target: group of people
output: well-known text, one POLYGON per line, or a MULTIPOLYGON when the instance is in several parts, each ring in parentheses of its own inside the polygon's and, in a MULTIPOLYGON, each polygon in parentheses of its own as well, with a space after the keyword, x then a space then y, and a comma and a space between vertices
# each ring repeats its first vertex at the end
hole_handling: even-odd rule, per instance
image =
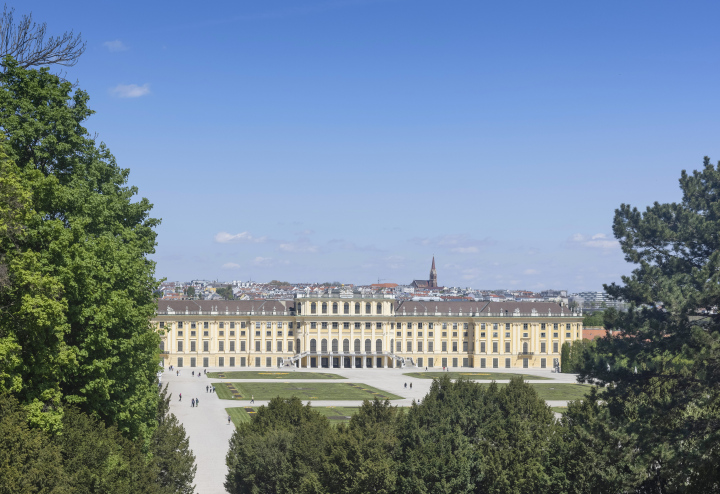
POLYGON ((215 387, 211 385, 207 385, 206 388, 206 393, 210 392, 211 393, 215 393, 215 387))
MULTIPOLYGON (((408 383, 406 383, 405 382, 404 386, 407 390, 408 386, 408 383)), ((412 389, 412 381, 410 384, 410 389, 412 389)))

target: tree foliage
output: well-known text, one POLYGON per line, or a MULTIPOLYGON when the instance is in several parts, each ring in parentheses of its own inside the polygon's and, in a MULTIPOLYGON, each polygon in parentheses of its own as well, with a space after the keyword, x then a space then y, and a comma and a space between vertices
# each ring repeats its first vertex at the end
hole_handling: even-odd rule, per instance
POLYGON ((116 426, 126 436, 149 438, 155 425, 157 402, 156 379, 159 338, 148 323, 156 308, 152 293, 158 284, 154 277, 154 263, 146 257, 154 251, 157 220, 148 217, 151 206, 146 199, 134 200, 137 189, 127 185, 128 170, 120 168, 104 144, 94 142, 81 123, 93 112, 87 107, 88 95, 44 69, 27 71, 11 58, 4 58, 5 72, 0 75, 0 127, 5 137, 4 149, 9 158, 2 160, 0 214, 10 209, 12 203, 22 204, 21 214, 1 226, 2 258, 7 280, 0 289, 0 353, 10 357, 0 359, 0 390, 12 391, 29 408, 32 422, 50 430, 61 427, 62 405, 71 404, 116 426))
POLYGON ((598 339, 596 358, 587 362, 581 378, 608 385, 600 397, 606 402, 609 416, 616 428, 633 439, 631 446, 638 452, 637 461, 644 471, 642 481, 630 477, 628 485, 649 492, 693 491, 700 492, 720 492, 720 318, 720 236, 720 165, 714 166, 705 157, 703 169, 689 174, 683 171, 679 182, 683 195, 680 203, 655 203, 643 212, 623 203, 616 212, 613 227, 627 261, 638 265, 630 276, 622 277, 623 285, 614 284, 604 287, 611 296, 628 301, 630 305, 628 312, 606 311, 605 326, 620 331, 620 337, 598 339))
POLYGON ((38 24, 32 21, 32 14, 22 16, 17 24, 14 19, 14 9, 8 9, 7 4, 5 4, 0 22, 0 59, 10 56, 17 61, 19 66, 25 68, 52 65, 73 66, 85 50, 86 44, 82 42, 80 34, 76 35, 71 31, 59 36, 52 36, 46 39, 47 29, 46 23, 38 24))

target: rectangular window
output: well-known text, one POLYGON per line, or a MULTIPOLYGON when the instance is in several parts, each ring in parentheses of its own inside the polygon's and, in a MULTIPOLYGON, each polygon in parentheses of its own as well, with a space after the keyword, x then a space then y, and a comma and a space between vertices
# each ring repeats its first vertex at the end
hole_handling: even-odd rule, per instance
POLYGON ((417 359, 418 363, 419 368, 420 367, 423 367, 424 363, 423 365, 423 358, 421 357, 417 359))
POLYGON ((452 350, 453 352, 457 352, 458 351, 458 347, 457 342, 453 342, 452 345, 452 350))
POLYGON ((256 357, 255 360, 255 367, 259 368, 261 363, 261 359, 260 357, 256 357))
POLYGON ((402 342, 398 341, 396 343, 396 350, 397 352, 401 352, 401 343, 402 342))
POLYGON ((463 342, 463 351, 466 352, 468 351, 468 342, 464 341, 466 342, 463 342))
POLYGON ((247 361, 246 362, 246 357, 241 357, 240 360, 240 367, 246 367, 247 361))
POLYGON ((510 333, 505 333, 505 337, 508 338, 510 338, 510 333))
POLYGON ((553 338, 558 338, 558 333, 556 332, 554 333, 553 334, 553 338))
POLYGON ((407 332, 407 337, 412 337, 412 332, 407 332))
POLYGON ((546 323, 541 323, 541 330, 545 330, 546 328, 546 323))
POLYGON ((256 322, 255 324, 255 328, 257 329, 261 329, 261 322, 256 322))
POLYGON ((209 331, 203 331, 203 336, 207 337, 208 335, 209 337, 209 331))
POLYGON ((510 358, 506 358, 505 361, 505 366, 506 368, 510 368, 511 366, 511 360, 510 358))
POLYGON ((553 345, 553 353, 558 353, 558 342, 554 342, 553 345))
POLYGON ((183 322, 178 322, 178 329, 182 329, 183 327, 183 322))
POLYGON ((294 324, 295 323, 291 322, 289 324, 289 329, 293 329, 294 328, 294 324))
POLYGON ((486 342, 482 341, 484 342, 480 342, 480 352, 482 353, 486 353, 486 342))
POLYGON ((203 352, 208 352, 209 350, 209 342, 207 341, 203 341, 203 352))
POLYGON ((528 330, 528 325, 529 324, 525 323, 523 325, 523 330, 528 330))
POLYGON ((224 367, 224 357, 219 357, 218 360, 218 366, 220 367, 224 367))
POLYGON ((447 329, 447 323, 442 323, 442 329, 445 330, 447 329))
POLYGON ((271 331, 266 331, 266 337, 271 337, 272 333, 271 331))
POLYGON ((230 322, 230 329, 234 329, 235 327, 235 322, 230 322))
POLYGON ((423 335, 423 334, 422 332, 418 332, 417 336, 420 337, 424 336, 423 335))
POLYGON ((419 341, 417 345, 417 348, 418 352, 422 352, 423 350, 423 342, 421 341, 419 341))
POLYGON ((447 342, 442 342, 442 351, 445 352, 447 351, 447 342))
POLYGON ((195 357, 192 357, 190 360, 191 367, 196 367, 197 363, 197 361, 195 357))
POLYGON ((442 365, 443 367, 447 367, 447 358, 442 358, 442 365))
POLYGON ((396 336, 399 337, 403 336, 402 335, 402 332, 398 331, 397 333, 396 331, 396 336))
POLYGON ((333 322, 332 325, 332 329, 339 329, 339 327, 338 322, 333 322))
POLYGON ((288 336, 293 336, 293 331, 291 330, 288 331, 288 336))
POLYGON ((452 335, 453 337, 457 337, 458 335, 458 333, 457 332, 453 332, 452 335))
POLYGON ((197 336, 196 335, 196 331, 191 331, 191 332, 190 336, 193 337, 197 336))
POLYGON ((453 330, 457 330, 458 329, 458 325, 457 323, 453 323, 452 328, 453 330))
POLYGON ((480 337, 484 338, 486 337, 486 333, 485 332, 481 332, 480 335, 480 337))
POLYGON ((493 323, 493 330, 498 330, 498 325, 497 323, 493 323))
POLYGON ((412 352, 412 342, 410 341, 405 342, 407 343, 407 352, 412 352))
POLYGON ((528 338, 528 333, 523 333, 523 338, 528 338))
POLYGON ((432 329, 434 328, 434 324, 431 322, 429 323, 428 324, 428 329, 432 329))
POLYGON ((466 330, 468 329, 468 323, 464 323, 463 325, 463 329, 466 330))
POLYGON ((272 367, 272 357, 266 357, 266 367, 272 367))
POLYGON ((322 322, 321 325, 321 329, 327 329, 328 327, 328 323, 326 322, 322 322))
POLYGON ((361 323, 357 322, 355 323, 354 324, 354 329, 358 330, 361 329, 361 323))
POLYGON ((545 332, 541 332, 540 335, 541 338, 545 338, 546 337, 546 333, 545 332))
POLYGON ((542 353, 546 353, 546 342, 541 342, 540 345, 540 352, 542 353))
POLYGON ((481 358, 480 361, 480 368, 486 368, 486 360, 485 358, 481 358))
POLYGON ((510 353, 510 342, 505 342, 505 353, 510 353))
POLYGON ((277 341, 276 344, 277 352, 282 352, 283 350, 283 342, 281 341, 277 341))
POLYGON ((219 331, 219 336, 222 336, 220 337, 224 336, 224 331, 219 331))
POLYGON ((465 367, 469 367, 469 359, 467 358, 463 358, 462 361, 462 366, 465 367))
POLYGON ((160 322, 159 325, 160 328, 164 328, 165 327, 165 323, 164 322, 160 322))
POLYGON ((569 332, 567 333, 566 334, 566 338, 570 338, 571 337, 571 333, 569 332))
POLYGON ((235 357, 230 357, 229 360, 229 366, 231 367, 235 367, 235 357))
POLYGON ((195 341, 191 341, 190 343, 191 347, 190 351, 192 352, 196 352, 196 343, 195 341))
POLYGON ((419 324, 418 322, 418 326, 417 329, 422 330, 423 328, 423 323, 421 322, 419 324))
POLYGON ((182 337, 183 335, 183 331, 178 331, 177 334, 178 337, 182 337))
POLYGON ((481 323, 481 328, 479 329, 484 330, 486 329, 485 324, 486 323, 481 323))
POLYGON ((245 341, 241 341, 240 344, 240 350, 241 352, 245 352, 246 350, 246 343, 245 341))
POLYGON ((498 342, 493 342, 492 345, 492 352, 494 353, 498 353, 498 342))
POLYGON ((569 331, 571 330, 571 326, 568 322, 568 324, 566 324, 566 330, 569 331))
POLYGON ((509 331, 510 329, 510 323, 506 323, 505 326, 506 331, 509 331))
POLYGON ((283 358, 281 357, 277 357, 277 362, 276 366, 279 367, 282 365, 283 358))
POLYGON ((231 341, 230 340, 229 345, 230 352, 235 352, 236 345, 235 347, 235 341, 231 341))
POLYGON ((293 352, 293 341, 291 340, 289 341, 288 342, 288 352, 293 352))
POLYGON ((344 324, 343 322, 343 329, 346 330, 350 329, 350 324, 349 322, 345 322, 344 324))
POLYGON ((558 323, 554 323, 553 325, 553 329, 556 330, 558 330, 558 323))
POLYGON ((241 331, 240 334, 240 336, 244 337, 246 334, 246 332, 245 331, 241 331))
POLYGON ((493 368, 499 368, 499 359, 497 358, 493 358, 493 368))
POLYGON ((272 342, 270 341, 266 341, 266 351, 268 352, 272 351, 271 348, 272 342))
POLYGON ((371 329, 371 323, 367 322, 369 323, 365 323, 365 329, 369 329, 367 330, 371 329))
POLYGON ((177 360, 177 366, 179 367, 183 367, 183 357, 179 357, 177 360))
POLYGON ((434 365, 434 358, 429 358, 428 361, 428 365, 431 369, 434 365))
POLYGON ((260 347, 261 343, 260 341, 255 341, 255 350, 256 352, 260 352, 261 351, 260 347))
POLYGON ((208 322, 204 322, 203 324, 203 328, 206 329, 210 328, 209 327, 209 323, 208 322))
POLYGON ((313 329, 317 329, 317 323, 315 322, 311 322, 310 324, 310 328, 313 329))
POLYGON ((224 350, 224 341, 219 341, 218 344, 218 350, 219 352, 223 352, 224 350))
POLYGON ((431 331, 428 332, 428 337, 432 338, 434 333, 431 331))
POLYGON ((266 329, 271 329, 272 327, 272 323, 270 322, 266 322, 266 329))
POLYGON ((545 358, 541 358, 540 361, 540 367, 542 368, 546 368, 546 360, 545 358))
POLYGON ((434 350, 434 342, 430 341, 428 343, 428 350, 429 352, 433 352, 434 350))
POLYGON ((208 357, 204 357, 203 360, 203 367, 208 367, 209 363, 209 361, 208 357))
POLYGON ((376 322, 376 329, 382 329, 382 323, 378 322, 377 324, 376 322))
POLYGON ((191 324, 191 329, 196 329, 196 324, 197 323, 193 322, 191 324))
POLYGON ((241 329, 246 328, 246 323, 245 321, 241 321, 240 326, 241 329))
POLYGON ((452 366, 454 367, 458 367, 458 360, 457 358, 453 358, 452 361, 452 366))
POLYGON ((224 328, 224 323, 222 322, 219 323, 219 327, 220 329, 224 328))
POLYGON ((443 338, 447 337, 447 332, 442 332, 442 336, 443 338))
POLYGON ((183 350, 183 341, 178 341, 177 344, 177 350, 178 352, 182 352, 183 350))

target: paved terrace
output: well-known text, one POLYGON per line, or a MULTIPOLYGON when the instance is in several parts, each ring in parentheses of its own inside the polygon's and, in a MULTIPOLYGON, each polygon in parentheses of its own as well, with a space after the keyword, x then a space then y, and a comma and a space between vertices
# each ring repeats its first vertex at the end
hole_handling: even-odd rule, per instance
MULTIPOLYGON (((165 371, 162 376, 163 387, 167 382, 171 398, 171 410, 183 425, 189 437, 190 446, 196 457, 197 470, 195 481, 197 494, 221 494, 225 492, 223 485, 227 471, 225 460, 229 441, 235 425, 228 425, 225 408, 250 406, 249 400, 220 400, 217 395, 206 393, 205 386, 219 382, 286 382, 281 379, 209 379, 201 372, 231 372, 230 368, 194 368, 182 367, 178 377, 175 372, 165 371), (191 398, 198 398, 201 404, 195 408, 191 407, 191 398), (182 402, 178 401, 181 392, 182 402), (192 376, 193 369, 196 375, 192 376)), ((410 406, 413 400, 420 401, 428 392, 432 383, 431 379, 413 378, 402 374, 413 372, 423 372, 422 368, 408 367, 401 369, 299 369, 303 372, 331 373, 344 376, 347 380, 291 380, 292 383, 312 382, 335 383, 363 383, 403 397, 399 400, 392 400, 393 405, 410 406), (405 383, 412 383, 412 389, 403 387, 405 383)), ((504 373, 519 373, 552 379, 552 381, 527 379, 529 383, 577 383, 575 374, 555 374, 549 369, 484 369, 450 368, 450 371, 461 372, 504 373)), ((312 406, 360 406, 362 401, 341 400, 326 401, 314 400, 312 406)), ((566 406, 567 401, 546 401, 549 406, 566 406)), ((265 369, 270 372, 293 372, 292 368, 278 369, 265 369)), ((256 400, 253 406, 265 405, 268 401, 256 400)), ((497 383, 505 383, 509 380, 498 380, 497 383)), ((252 369, 232 368, 239 371, 252 369)))

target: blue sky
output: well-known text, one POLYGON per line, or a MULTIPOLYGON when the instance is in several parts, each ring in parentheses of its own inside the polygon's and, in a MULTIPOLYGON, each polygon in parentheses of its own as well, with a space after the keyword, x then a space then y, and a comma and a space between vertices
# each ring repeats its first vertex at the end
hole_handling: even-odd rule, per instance
POLYGON ((30 12, 54 34, 72 28, 88 42, 87 51, 67 76, 89 92, 96 114, 86 124, 108 145, 162 222, 158 230, 157 275, 174 281, 191 279, 374 282, 404 282, 427 278, 431 257, 435 254, 440 285, 482 288, 598 290, 631 271, 611 233, 613 212, 622 202, 638 206, 680 200, 680 170, 700 168, 704 154, 720 160, 719 90, 720 39, 717 35, 718 2, 488 2, 476 0, 289 0, 193 2, 125 2, 91 1, 10 1, 17 14, 30 12))

